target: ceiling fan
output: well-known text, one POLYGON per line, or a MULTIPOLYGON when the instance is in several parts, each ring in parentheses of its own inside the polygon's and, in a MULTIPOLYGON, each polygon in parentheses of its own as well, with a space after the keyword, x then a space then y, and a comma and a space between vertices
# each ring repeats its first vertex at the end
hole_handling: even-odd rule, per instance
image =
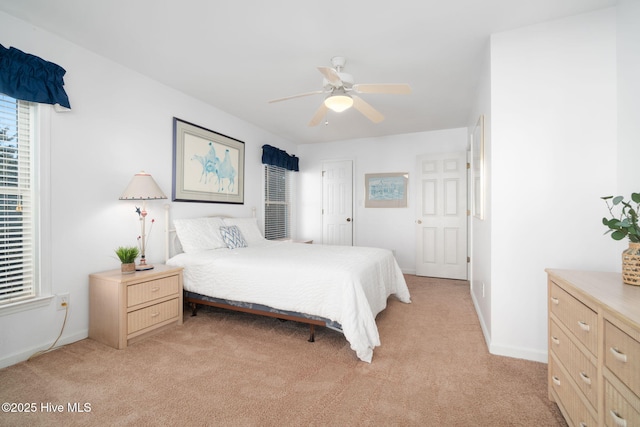
POLYGON ((323 77, 323 89, 272 100, 268 103, 273 103, 318 94, 328 94, 312 118, 308 125, 313 126, 318 125, 329 110, 340 112, 353 107, 374 123, 378 123, 384 120, 384 116, 356 94, 361 93, 390 94, 408 94, 412 91, 408 84, 354 84, 353 76, 342 71, 347 60, 343 57, 337 56, 331 59, 332 67, 317 67, 323 77))

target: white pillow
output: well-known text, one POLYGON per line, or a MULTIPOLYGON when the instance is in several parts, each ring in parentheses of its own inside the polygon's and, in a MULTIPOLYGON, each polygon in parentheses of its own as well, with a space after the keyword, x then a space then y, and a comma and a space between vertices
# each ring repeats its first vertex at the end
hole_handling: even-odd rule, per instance
POLYGON ((232 226, 234 225, 238 227, 242 235, 248 246, 250 246, 264 242, 265 240, 257 224, 257 218, 224 218, 225 225, 232 226))
POLYGON ((181 245, 185 253, 191 253, 214 249, 226 248, 226 245, 222 238, 219 228, 225 225, 221 218, 215 217, 208 217, 204 218, 184 219, 176 219, 173 221, 175 229, 181 245))

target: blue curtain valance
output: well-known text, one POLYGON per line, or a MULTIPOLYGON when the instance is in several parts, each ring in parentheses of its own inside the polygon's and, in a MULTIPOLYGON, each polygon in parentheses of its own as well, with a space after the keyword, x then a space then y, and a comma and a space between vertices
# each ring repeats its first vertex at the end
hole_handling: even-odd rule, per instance
POLYGON ((33 102, 49 104, 58 104, 63 107, 70 108, 68 97, 64 89, 63 76, 67 73, 65 69, 54 63, 46 61, 36 56, 25 53, 18 49, 12 47, 6 48, 0 44, 0 92, 16 99, 33 102))
POLYGON ((264 164, 276 166, 284 168, 288 170, 295 171, 299 171, 299 158, 293 155, 289 155, 287 152, 274 147, 269 145, 263 145, 262 163, 264 164))

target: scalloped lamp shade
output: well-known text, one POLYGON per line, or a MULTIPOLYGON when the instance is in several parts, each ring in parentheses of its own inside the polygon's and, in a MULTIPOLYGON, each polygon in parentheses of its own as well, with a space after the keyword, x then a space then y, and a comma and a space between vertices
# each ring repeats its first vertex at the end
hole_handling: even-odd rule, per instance
POLYGON ((144 200, 163 199, 167 199, 167 197, 159 187, 151 175, 142 171, 142 172, 135 174, 125 190, 119 198, 121 200, 144 200))

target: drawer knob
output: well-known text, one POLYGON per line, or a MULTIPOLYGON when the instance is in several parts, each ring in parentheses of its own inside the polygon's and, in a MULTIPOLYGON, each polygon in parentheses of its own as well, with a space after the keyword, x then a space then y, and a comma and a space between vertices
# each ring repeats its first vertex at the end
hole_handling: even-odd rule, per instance
POLYGON ((627 421, 619 415, 619 414, 612 410, 610 410, 610 414, 615 423, 616 426, 621 427, 626 427, 627 425, 627 421))
POLYGON ((558 345, 560 344, 560 340, 556 337, 555 336, 551 336, 551 339, 554 344, 558 345))
POLYGON ((610 351, 616 359, 617 360, 623 363, 625 363, 627 362, 627 358, 626 354, 622 353, 621 351, 614 347, 610 347, 610 351))
POLYGON ((553 381, 555 385, 560 386, 561 384, 560 380, 557 376, 553 376, 552 378, 552 382, 553 381))
POLYGON ((587 332, 591 331, 590 330, 590 325, 586 323, 583 321, 578 321, 578 325, 579 325, 581 329, 587 332))
POLYGON ((159 287, 155 287, 150 290, 153 292, 158 292, 160 288, 159 287))
POLYGON ((558 305, 559 303, 559 299, 555 297, 551 297, 551 300, 553 304, 558 305))
POLYGON ((580 372, 579 374, 581 379, 586 383, 586 384, 591 385, 591 381, 590 377, 583 372, 580 372))
POLYGON ((159 316, 159 313, 155 312, 157 313, 153 313, 152 312, 151 317, 154 318, 159 316))
POLYGON ((587 423, 583 422, 580 422, 579 425, 579 427, 588 427, 587 423))

